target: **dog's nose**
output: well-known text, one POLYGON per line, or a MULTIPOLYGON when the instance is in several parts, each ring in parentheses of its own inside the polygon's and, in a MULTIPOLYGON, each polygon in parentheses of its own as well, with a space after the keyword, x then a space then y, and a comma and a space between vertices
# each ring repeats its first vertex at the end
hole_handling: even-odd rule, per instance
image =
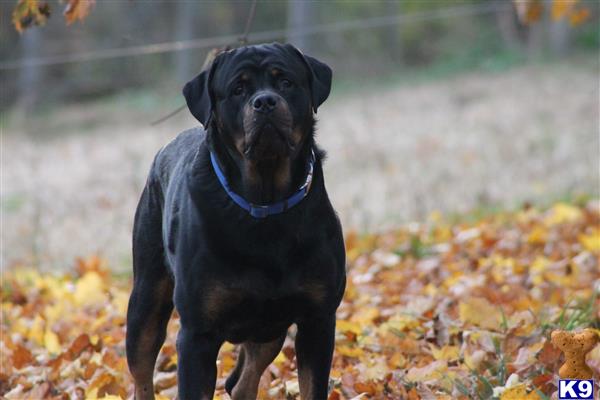
POLYGON ((274 110, 277 104, 277 98, 273 94, 267 93, 263 93, 255 97, 252 103, 254 110, 258 112, 268 113, 274 110))

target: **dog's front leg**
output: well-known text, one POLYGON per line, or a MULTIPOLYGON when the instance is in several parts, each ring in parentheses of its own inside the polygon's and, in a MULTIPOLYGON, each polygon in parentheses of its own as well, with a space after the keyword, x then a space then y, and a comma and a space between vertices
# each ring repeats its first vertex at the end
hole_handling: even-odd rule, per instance
POLYGON ((216 378, 217 374, 216 361, 222 342, 212 335, 200 333, 196 328, 182 326, 177 337, 178 369, 178 396, 179 400, 212 400, 215 388, 216 378))
POLYGON ((302 400, 327 400, 329 376, 334 348, 335 324, 335 314, 332 315, 322 316, 299 322, 295 343, 298 367, 300 390, 302 400))

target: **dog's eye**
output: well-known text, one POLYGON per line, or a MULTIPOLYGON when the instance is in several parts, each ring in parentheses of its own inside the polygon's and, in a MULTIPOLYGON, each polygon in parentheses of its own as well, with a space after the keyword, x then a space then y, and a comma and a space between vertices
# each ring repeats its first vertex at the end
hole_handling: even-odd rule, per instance
POLYGON ((292 86, 292 82, 290 80, 283 78, 280 83, 283 88, 290 88, 292 86))
POLYGON ((239 96, 239 95, 243 94, 244 90, 244 86, 241 82, 234 87, 233 92, 232 90, 233 95, 239 96))

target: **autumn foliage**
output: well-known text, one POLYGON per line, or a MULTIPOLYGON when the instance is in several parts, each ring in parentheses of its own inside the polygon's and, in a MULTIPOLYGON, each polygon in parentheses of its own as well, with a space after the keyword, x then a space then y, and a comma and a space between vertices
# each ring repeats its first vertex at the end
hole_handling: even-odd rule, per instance
MULTIPOLYGON (((46 21, 51 14, 51 7, 48 1, 40 0, 17 0, 13 11, 12 20, 16 30, 20 32, 27 28, 37 25, 44 25, 46 21)), ((554 22, 566 18, 572 26, 576 26, 586 21, 590 16, 590 10, 579 0, 552 0, 549 7, 550 14, 554 22)), ((545 6, 543 0, 512 0, 519 19, 525 24, 531 24, 539 21, 543 15, 545 6)), ((66 23, 70 24, 76 21, 82 21, 87 17, 96 0, 64 0, 59 3, 67 3, 64 7, 63 13, 66 23)))
MULTIPOLYGON (((38 25, 44 25, 51 14, 52 8, 48 1, 32 0, 18 0, 12 15, 12 20, 16 30, 20 32, 29 27, 38 25)), ((67 0, 60 3, 65 3, 63 13, 65 20, 68 25, 76 21, 83 21, 88 15, 96 0, 67 0)))
MULTIPOLYGON (((545 211, 528 207, 517 212, 498 214, 470 222, 450 222, 435 213, 425 222, 381 234, 347 235, 348 285, 338 316, 331 399, 467 399, 471 398, 546 399, 556 391, 558 369, 563 362, 561 352, 550 343, 552 330, 576 331, 585 328, 597 335, 600 322, 598 293, 600 282, 600 212, 597 201, 580 206, 559 203, 545 211)), ((127 370, 124 347, 125 317, 130 281, 113 276, 98 257, 78 261, 71 273, 53 276, 22 267, 5 272, 2 284, 2 302, 0 396, 9 399, 42 399, 127 398, 133 386, 127 370)), ((261 380, 259 398, 299 399, 292 329, 283 349, 261 380)), ((158 359, 155 382, 159 400, 176 396, 177 357, 174 344, 179 321, 175 317, 169 325, 168 339, 158 359)), ((234 365, 237 349, 228 343, 220 350, 216 399, 228 398, 223 389, 224 378, 234 365)), ((600 345, 587 354, 587 364, 597 376, 600 372, 600 345)))

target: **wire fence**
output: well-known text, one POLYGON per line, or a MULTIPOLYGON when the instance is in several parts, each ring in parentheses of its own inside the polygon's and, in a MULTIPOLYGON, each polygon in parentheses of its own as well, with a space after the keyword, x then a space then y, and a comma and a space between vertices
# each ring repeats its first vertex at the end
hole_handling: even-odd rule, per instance
MULTIPOLYGON (((261 42, 277 40, 286 36, 291 33, 297 37, 336 33, 351 30, 360 29, 364 30, 406 23, 492 13, 496 12, 511 6, 508 2, 493 2, 476 5, 470 5, 458 6, 436 10, 404 14, 334 22, 309 26, 298 30, 279 29, 250 33, 248 37, 248 42, 261 42)), ((0 70, 13 70, 28 67, 37 67, 129 57, 166 53, 194 49, 202 49, 220 47, 237 43, 241 35, 239 34, 168 42, 119 48, 104 49, 68 54, 4 61, 0 61, 0 70)))

